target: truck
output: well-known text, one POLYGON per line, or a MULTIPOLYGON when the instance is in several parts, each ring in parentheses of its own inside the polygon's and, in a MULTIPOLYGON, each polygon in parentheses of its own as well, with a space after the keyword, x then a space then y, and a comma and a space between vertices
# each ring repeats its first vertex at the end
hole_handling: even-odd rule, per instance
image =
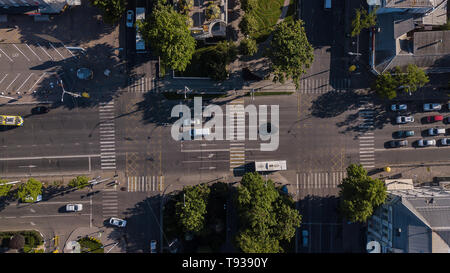
POLYGON ((145 19, 145 8, 141 7, 137 7, 136 10, 136 52, 139 53, 144 53, 145 51, 145 42, 139 32, 138 23, 138 21, 141 21, 145 19))
POLYGON ((283 160, 279 161, 255 161, 254 164, 254 168, 256 172, 267 172, 283 170, 287 170, 287 167, 286 160, 283 160))

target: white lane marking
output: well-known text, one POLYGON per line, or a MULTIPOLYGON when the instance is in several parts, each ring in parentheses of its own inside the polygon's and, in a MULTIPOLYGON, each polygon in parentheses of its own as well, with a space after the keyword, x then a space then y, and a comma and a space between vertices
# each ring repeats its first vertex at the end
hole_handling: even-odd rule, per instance
POLYGON ((6 92, 8 89, 15 81, 21 74, 22 73, 18 73, 18 74, 15 79, 11 82, 5 90, 6 92))
POLYGON ((33 85, 29 90, 29 92, 31 92, 35 85, 39 82, 40 82, 40 81, 46 74, 46 72, 44 72, 41 76, 33 85))
POLYGON ((37 44, 44 52, 44 53, 48 55, 52 61, 54 61, 53 57, 47 53, 43 47, 38 43, 37 44))
POLYGON ((25 57, 28 61, 32 61, 17 47, 14 43, 13 46, 25 57))
POLYGON ((12 62, 15 62, 3 51, 0 47, 0 52, 1 50, 3 54, 12 62))
POLYGON ((33 74, 34 76, 34 73, 31 73, 29 76, 22 84, 18 89, 17 87, 17 91, 21 91, 20 90, 23 86, 30 78, 33 74))
POLYGON ((53 44, 49 42, 49 43, 57 53, 61 56, 62 60, 66 59, 65 58, 54 46, 53 44))
POLYGON ((31 48, 27 43, 26 45, 33 54, 41 61, 42 61, 42 60, 31 48))
POLYGON ((23 160, 30 160, 49 159, 70 158, 81 158, 96 157, 100 157, 100 154, 94 154, 90 155, 75 155, 57 156, 51 156, 33 157, 24 157, 6 158, 0 158, 0 161, 4 161, 23 160))
POLYGON ((9 75, 7 74, 5 74, 4 78, 0 81, 0 85, 2 83, 4 79, 9 75))
POLYGON ((20 218, 35 218, 52 217, 61 217, 76 216, 74 217, 83 216, 88 216, 91 214, 60 214, 56 215, 30 215, 20 216, 20 218))

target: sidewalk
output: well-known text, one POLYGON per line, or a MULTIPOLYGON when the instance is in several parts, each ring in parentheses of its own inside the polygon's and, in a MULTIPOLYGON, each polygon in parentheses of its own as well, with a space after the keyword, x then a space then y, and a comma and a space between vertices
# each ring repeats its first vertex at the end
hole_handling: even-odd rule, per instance
POLYGON ((126 253, 126 244, 123 238, 122 233, 115 229, 103 227, 95 227, 89 228, 85 227, 81 227, 74 230, 72 232, 64 243, 64 249, 60 252, 67 253, 73 253, 73 250, 71 246, 71 242, 87 236, 96 238, 100 240, 104 247, 104 253, 126 253))

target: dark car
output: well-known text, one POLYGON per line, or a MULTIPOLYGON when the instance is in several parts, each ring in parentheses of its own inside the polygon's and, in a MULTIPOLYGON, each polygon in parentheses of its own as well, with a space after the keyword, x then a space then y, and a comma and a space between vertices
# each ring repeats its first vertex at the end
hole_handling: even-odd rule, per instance
POLYGON ((443 116, 441 115, 436 115, 434 116, 428 116, 427 118, 427 122, 430 123, 439 121, 443 121, 443 116))
POLYGON ((394 148, 407 146, 408 145, 408 141, 406 140, 393 140, 388 143, 389 147, 394 148))
POLYGON ((395 137, 399 138, 403 138, 407 137, 414 136, 414 131, 410 130, 401 130, 403 131, 398 131, 394 133, 395 137))
POLYGON ((33 114, 41 114, 48 113, 50 109, 48 107, 44 106, 38 106, 32 109, 32 111, 33 114))

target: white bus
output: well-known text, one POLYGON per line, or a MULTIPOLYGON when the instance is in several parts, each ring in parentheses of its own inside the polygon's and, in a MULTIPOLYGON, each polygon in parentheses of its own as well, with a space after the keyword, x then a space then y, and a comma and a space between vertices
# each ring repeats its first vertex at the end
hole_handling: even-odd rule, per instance
POLYGON ((260 172, 268 172, 272 171, 285 170, 287 169, 287 165, 285 160, 281 160, 283 161, 270 161, 254 162, 255 171, 260 172))
POLYGON ((136 10, 136 49, 137 53, 143 53, 145 50, 145 42, 142 37, 140 33, 139 34, 138 24, 137 22, 145 19, 145 8, 141 7, 137 7, 136 10))

